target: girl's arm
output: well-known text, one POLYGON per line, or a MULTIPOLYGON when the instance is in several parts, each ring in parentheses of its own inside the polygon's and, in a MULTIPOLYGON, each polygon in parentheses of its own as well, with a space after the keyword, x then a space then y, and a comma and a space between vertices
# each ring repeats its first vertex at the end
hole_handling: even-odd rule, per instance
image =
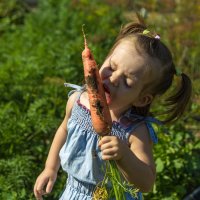
POLYGON ((104 136, 99 143, 100 147, 102 151, 102 158, 105 160, 115 160, 120 170, 126 179, 142 192, 149 192, 152 188, 155 181, 156 175, 155 165, 153 158, 152 147, 153 145, 148 131, 146 126, 142 125, 135 130, 129 137, 129 142, 130 146, 129 146, 118 138, 114 136, 104 136))
POLYGON ((67 103, 66 108, 66 112, 65 117, 63 121, 57 130, 50 148, 48 156, 46 161, 44 170, 42 172, 38 177, 34 186, 34 193, 36 198, 40 200, 44 194, 50 193, 53 187, 55 181, 57 177, 57 173, 59 169, 60 165, 60 161, 59 154, 61 148, 64 144, 66 140, 67 134, 67 124, 69 117, 70 117, 72 108, 75 100, 78 93, 73 93, 75 94, 71 95, 67 103), (47 188, 44 190, 45 186, 47 188))
POLYGON ((117 160, 117 163, 122 172, 129 182, 133 183, 137 187, 143 192, 149 192, 152 188, 156 178, 156 172, 152 149, 153 148, 153 144, 146 126, 145 125, 138 127, 130 136, 129 140, 130 146, 130 148, 126 148, 121 159, 117 160))

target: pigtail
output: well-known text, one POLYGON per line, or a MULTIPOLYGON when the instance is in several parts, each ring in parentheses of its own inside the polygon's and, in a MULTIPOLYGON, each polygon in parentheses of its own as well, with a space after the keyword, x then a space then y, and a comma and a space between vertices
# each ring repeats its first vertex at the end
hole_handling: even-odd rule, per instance
POLYGON ((192 86, 190 78, 186 75, 186 74, 182 73, 177 77, 181 76, 181 84, 179 90, 173 95, 169 97, 164 101, 166 101, 165 105, 169 107, 169 110, 166 111, 165 114, 169 114, 169 116, 164 122, 164 123, 168 123, 172 121, 174 121, 181 117, 186 108, 191 96, 192 90, 192 86))

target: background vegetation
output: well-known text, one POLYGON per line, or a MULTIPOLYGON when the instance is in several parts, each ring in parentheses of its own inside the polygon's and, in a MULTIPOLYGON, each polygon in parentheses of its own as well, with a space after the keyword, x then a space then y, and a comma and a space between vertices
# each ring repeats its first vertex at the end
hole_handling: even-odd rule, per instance
MULTIPOLYGON (((0 7, 0 128, 0 199, 7 200, 21 200, 34 199, 32 189, 37 176, 43 168, 48 151, 55 132, 58 126, 63 119, 68 90, 63 85, 64 81, 82 85, 83 76, 81 54, 83 47, 82 24, 85 24, 85 30, 87 34, 89 44, 99 65, 101 65, 119 30, 120 26, 131 19, 135 11, 139 12, 145 18, 151 29, 160 34, 162 39, 173 52, 175 61, 178 67, 189 74, 193 82, 193 96, 187 112, 182 119, 159 131, 159 144, 155 146, 155 158, 157 166, 157 181, 152 193, 143 195, 145 200, 180 200, 200 185, 200 140, 199 124, 200 118, 200 73, 199 69, 200 61, 200 39, 199 35, 200 25, 199 15, 200 11, 200 2, 196 0, 191 1, 165 0, 160 1, 152 0, 134 0, 130 1, 122 0, 48 0, 44 1, 28 0, 0 0, 0 7)), ((53 193, 44 199, 57 199, 64 186, 66 175, 60 171, 53 193)), ((160 106, 159 111, 164 110, 160 106)))

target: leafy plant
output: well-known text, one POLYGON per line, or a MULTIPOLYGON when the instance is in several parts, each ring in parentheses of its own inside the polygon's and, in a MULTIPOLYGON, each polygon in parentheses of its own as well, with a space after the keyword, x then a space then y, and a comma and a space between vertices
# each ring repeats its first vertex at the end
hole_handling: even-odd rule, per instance
MULTIPOLYGON (((67 92, 63 86, 64 81, 82 85, 83 76, 81 56, 83 40, 81 30, 83 23, 91 41, 89 41, 96 60, 101 65, 110 48, 121 25, 132 18, 132 13, 136 10, 143 14, 151 28, 160 34, 163 41, 167 43, 173 52, 176 65, 191 76, 194 86, 193 97, 187 112, 181 120, 167 127, 168 136, 164 128, 159 131, 159 143, 155 147, 155 159, 157 166, 157 179, 153 192, 144 195, 145 200, 170 199, 178 200, 196 188, 199 184, 199 156, 200 150, 199 138, 200 92, 199 71, 198 67, 200 63, 199 56, 199 25, 198 17, 199 9, 195 1, 156 1, 152 0, 144 1, 116 1, 62 0, 58 1, 54 0, 38 1, 37 7, 27 7, 26 1, 4 0, 0 2, 0 104, 0 122, 1 126, 0 133, 0 199, 13 200, 34 199, 32 190, 36 177, 43 168, 48 151, 55 132, 63 117, 67 98, 67 92)), ((59 176, 52 193, 44 199, 57 199, 63 188, 67 175, 59 171, 59 176)), ((158 111, 163 111, 163 107, 157 107, 158 111)))

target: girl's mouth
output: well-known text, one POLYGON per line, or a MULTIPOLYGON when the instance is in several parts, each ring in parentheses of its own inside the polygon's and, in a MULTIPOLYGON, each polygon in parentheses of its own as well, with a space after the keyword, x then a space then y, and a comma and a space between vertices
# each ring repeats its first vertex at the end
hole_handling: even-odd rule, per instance
POLYGON ((109 105, 111 102, 111 98, 110 91, 107 85, 105 84, 103 84, 104 89, 107 103, 109 105))

